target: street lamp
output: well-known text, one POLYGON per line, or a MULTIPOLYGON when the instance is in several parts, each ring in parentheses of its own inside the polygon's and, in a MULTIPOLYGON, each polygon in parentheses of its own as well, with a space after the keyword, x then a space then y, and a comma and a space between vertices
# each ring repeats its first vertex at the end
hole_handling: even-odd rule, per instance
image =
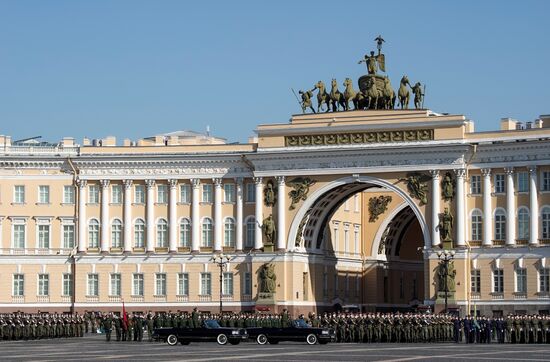
POLYGON ((448 281, 449 271, 448 266, 450 262, 454 259, 455 254, 454 250, 449 251, 445 250, 443 251, 437 251, 437 255, 440 261, 440 264, 443 269, 444 284, 445 298, 445 314, 449 313, 448 312, 448 281))
POLYGON ((219 298, 219 303, 220 315, 222 314, 223 304, 222 298, 223 294, 223 272, 226 266, 230 261, 232 259, 228 256, 222 253, 212 256, 211 261, 212 263, 216 264, 219 268, 220 269, 219 274, 219 283, 220 287, 219 298))

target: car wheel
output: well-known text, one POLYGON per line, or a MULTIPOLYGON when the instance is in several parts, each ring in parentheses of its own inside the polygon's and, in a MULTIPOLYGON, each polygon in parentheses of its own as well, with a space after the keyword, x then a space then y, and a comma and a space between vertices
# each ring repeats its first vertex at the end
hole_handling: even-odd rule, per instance
POLYGON ((219 334, 216 340, 219 345, 223 345, 227 344, 228 340, 228 337, 224 334, 219 334))
POLYGON ((308 336, 307 334, 306 340, 307 344, 312 345, 316 344, 317 342, 317 336, 314 334, 309 334, 308 336))
POLYGON ((267 344, 268 340, 267 336, 264 334, 259 334, 256 339, 256 340, 259 345, 263 345, 267 344))
POLYGON ((170 334, 166 339, 167 344, 173 346, 177 344, 178 343, 178 339, 176 335, 172 334, 170 334))

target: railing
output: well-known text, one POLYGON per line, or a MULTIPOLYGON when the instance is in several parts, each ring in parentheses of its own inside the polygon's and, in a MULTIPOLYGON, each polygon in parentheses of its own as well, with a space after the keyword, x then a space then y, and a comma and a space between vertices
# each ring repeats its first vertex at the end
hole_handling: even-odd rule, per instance
POLYGON ((122 301, 121 296, 108 296, 108 299, 110 303, 115 303, 120 302, 122 301))
POLYGON ((144 302, 144 296, 132 295, 131 297, 131 301, 134 302, 144 302))
POLYGON ((167 297, 165 296, 167 295, 155 295, 153 296, 154 302, 166 302, 167 297))
POLYGON ((37 146, 15 145, 11 145, 0 148, 0 152, 7 154, 53 154, 78 154, 79 146, 65 146, 67 147, 59 146, 37 146))
POLYGON ((528 240, 526 239, 516 239, 516 244, 519 245, 528 245, 528 240))
POLYGON ((550 239, 539 239, 539 243, 542 245, 550 245, 550 239))
POLYGON ((514 299, 517 300, 522 300, 527 299, 527 294, 523 292, 518 292, 514 293, 514 299))
POLYGON ((550 293, 546 292, 538 292, 540 293, 536 293, 537 297, 537 299, 550 299, 550 293))
POLYGON ((504 246, 505 244, 505 240, 504 240, 498 239, 500 240, 493 240, 493 245, 498 246, 504 246))
POLYGON ((61 301, 64 303, 71 303, 72 301, 72 300, 71 296, 61 296, 61 301))
POLYGON ((241 299, 240 297, 241 302, 248 302, 252 301, 252 296, 250 295, 241 295, 241 299))
POLYGON ((23 296, 12 296, 12 303, 24 303, 25 301, 25 297, 23 296))
POLYGON ((477 300, 481 299, 480 293, 472 293, 470 297, 473 300, 477 300))
POLYGON ((36 297, 38 303, 49 303, 50 301, 50 297, 47 295, 40 295, 36 297))
POLYGON ((481 243, 483 243, 479 240, 473 240, 468 242, 470 246, 475 247, 481 247, 481 243))
POLYGON ((0 248, 0 254, 15 255, 66 255, 70 254, 73 249, 71 248, 0 248))
POLYGON ((199 295, 199 302, 211 302, 212 300, 212 295, 199 295))
POLYGON ((491 293, 491 299, 496 300, 500 300, 504 299, 504 297, 503 293, 491 293))
POLYGON ((99 302, 99 296, 91 296, 87 295, 86 298, 86 302, 92 303, 96 303, 99 302))
POLYGON ((189 300, 189 296, 187 295, 177 295, 176 298, 176 302, 188 302, 189 300))
POLYGON ((233 301, 233 295, 231 294, 225 294, 227 295, 222 295, 222 301, 229 302, 233 301))

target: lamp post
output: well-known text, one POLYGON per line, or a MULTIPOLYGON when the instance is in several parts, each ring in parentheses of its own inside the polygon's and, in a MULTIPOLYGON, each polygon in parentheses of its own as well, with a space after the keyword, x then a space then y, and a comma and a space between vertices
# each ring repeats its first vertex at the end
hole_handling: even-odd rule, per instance
POLYGON ((448 281, 449 271, 448 266, 450 262, 454 259, 455 251, 453 250, 449 251, 445 250, 443 251, 437 251, 437 255, 440 261, 440 265, 443 269, 444 284, 445 300, 445 314, 449 313, 448 312, 448 281))
POLYGON ((219 296, 219 303, 220 315, 222 314, 223 306, 222 295, 223 297, 223 272, 226 266, 230 261, 232 259, 228 256, 222 253, 215 255, 211 257, 211 262, 215 264, 219 267, 219 281, 220 289, 219 296))

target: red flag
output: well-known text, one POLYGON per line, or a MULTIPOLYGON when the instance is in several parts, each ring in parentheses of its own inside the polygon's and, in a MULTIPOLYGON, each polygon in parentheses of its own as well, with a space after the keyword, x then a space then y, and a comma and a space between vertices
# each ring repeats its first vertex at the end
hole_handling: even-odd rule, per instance
POLYGON ((123 322, 126 326, 128 323, 128 318, 125 308, 124 301, 122 301, 122 310, 123 318, 123 322))

